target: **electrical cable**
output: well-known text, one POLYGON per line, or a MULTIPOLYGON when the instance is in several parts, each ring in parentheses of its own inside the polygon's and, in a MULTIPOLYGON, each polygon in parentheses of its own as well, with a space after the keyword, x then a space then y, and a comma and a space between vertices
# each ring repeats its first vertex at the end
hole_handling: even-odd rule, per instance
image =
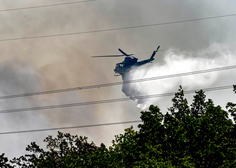
POLYGON ((4 132, 0 132, 0 135, 12 134, 25 133, 38 132, 47 131, 56 130, 71 129, 81 128, 96 127, 112 125, 125 124, 133 123, 142 122, 141 120, 136 120, 138 121, 128 121, 124 122, 108 123, 101 124, 87 125, 73 126, 69 127, 65 127, 51 128, 42 129, 28 130, 18 131, 4 132))
POLYGON ((36 6, 24 7, 20 8, 8 9, 4 9, 0 10, 0 12, 4 12, 13 11, 20 10, 31 9, 40 8, 49 7, 56 6, 69 5, 73 4, 82 3, 94 1, 97 1, 95 0, 87 0, 83 1, 79 1, 73 2, 64 3, 52 4, 46 5, 36 6))
POLYGON ((123 30, 139 28, 148 27, 159 26, 163 25, 167 25, 181 23, 197 21, 203 20, 207 20, 219 18, 222 18, 236 16, 236 14, 230 14, 228 15, 222 15, 210 17, 206 17, 193 19, 183 20, 168 22, 157 23, 151 24, 141 25, 125 27, 115 28, 105 29, 97 30, 87 31, 77 32, 67 33, 57 34, 43 35, 27 37, 10 38, 4 39, 0 39, 0 42, 7 41, 20 40, 33 39, 46 38, 50 37, 67 36, 74 35, 87 34, 94 33, 105 32, 112 31, 123 30))
MULTIPOLYGON (((85 102, 77 103, 66 104, 56 105, 44 106, 25 108, 16 109, 2 110, 1 109, 0 114, 7 114, 20 112, 33 111, 39 110, 54 109, 58 108, 75 107, 89 105, 103 104, 108 103, 120 102, 124 101, 128 101, 132 99, 145 99, 150 98, 161 97, 170 96, 175 94, 175 92, 170 92, 172 93, 155 94, 153 95, 139 96, 131 97, 131 99, 129 98, 124 98, 112 99, 96 101, 85 102)), ((221 90, 228 89, 233 89, 233 85, 228 85, 230 86, 223 86, 211 88, 199 89, 198 90, 211 91, 221 90)), ((188 91, 184 91, 185 94, 195 93, 195 90, 190 90, 188 91)))
POLYGON ((0 96, 0 99, 4 99, 15 98, 40 95, 48 94, 59 93, 72 91, 76 91, 81 90, 98 88, 105 87, 120 85, 125 84, 129 84, 133 83, 149 81, 156 80, 172 78, 176 77, 192 75, 206 73, 220 71, 234 69, 236 68, 236 65, 231 65, 233 66, 227 66, 218 68, 208 69, 196 71, 182 73, 166 75, 162 76, 147 78, 141 79, 129 80, 121 82, 108 83, 95 85, 91 85, 79 87, 70 88, 54 90, 38 92, 27 93, 23 94, 19 94, 3 96, 0 96))

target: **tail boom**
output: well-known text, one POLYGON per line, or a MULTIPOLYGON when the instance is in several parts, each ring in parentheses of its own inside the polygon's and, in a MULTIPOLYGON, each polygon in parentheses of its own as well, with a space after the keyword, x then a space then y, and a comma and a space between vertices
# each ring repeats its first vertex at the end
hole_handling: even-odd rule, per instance
POLYGON ((154 56, 156 55, 156 51, 157 53, 160 47, 159 45, 155 51, 153 51, 153 53, 150 58, 150 59, 154 60, 154 56))

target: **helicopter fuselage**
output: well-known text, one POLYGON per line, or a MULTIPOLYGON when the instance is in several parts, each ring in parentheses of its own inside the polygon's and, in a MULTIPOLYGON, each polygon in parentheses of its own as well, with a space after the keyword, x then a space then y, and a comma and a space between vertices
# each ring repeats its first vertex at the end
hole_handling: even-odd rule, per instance
POLYGON ((150 62, 154 60, 154 58, 150 57, 152 58, 141 61, 138 62, 138 59, 134 57, 129 57, 131 56, 127 57, 126 57, 124 61, 120 63, 117 63, 115 69, 114 68, 115 74, 115 76, 124 75, 122 74, 126 73, 135 67, 143 65, 150 62))

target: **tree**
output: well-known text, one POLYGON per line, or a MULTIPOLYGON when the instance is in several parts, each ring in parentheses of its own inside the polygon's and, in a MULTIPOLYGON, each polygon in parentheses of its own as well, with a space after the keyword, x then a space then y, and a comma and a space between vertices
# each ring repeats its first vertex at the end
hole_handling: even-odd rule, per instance
MULTIPOLYGON (((228 116, 228 112, 224 111, 220 106, 215 106, 211 99, 205 100, 205 95, 203 91, 198 91, 194 97, 193 103, 189 106, 187 101, 184 97, 184 92, 181 86, 173 99, 173 105, 164 116, 161 112, 159 108, 155 106, 150 106, 149 111, 141 112, 141 118, 144 123, 139 125, 139 131, 134 134, 132 129, 131 129, 123 135, 120 135, 116 141, 120 155, 125 153, 124 158, 131 158, 124 164, 140 166, 147 165, 159 166, 163 165, 168 167, 172 166, 181 167, 235 167, 236 145, 235 141, 236 137, 235 126, 232 121, 228 116)), ((232 112, 236 112, 234 103, 230 103, 232 112)))
POLYGON ((93 155, 95 150, 99 149, 98 148, 92 141, 92 143, 88 143, 86 137, 79 136, 81 137, 71 135, 67 133, 58 132, 58 134, 56 138, 52 138, 52 136, 49 136, 43 141, 47 143, 47 147, 48 151, 43 151, 45 150, 41 148, 34 142, 27 146, 26 151, 32 152, 34 154, 30 154, 23 156, 19 158, 14 158, 11 162, 21 167, 40 167, 44 168, 51 167, 76 167, 79 165, 87 164, 91 161, 86 157, 92 155, 93 155), (74 161, 76 160, 77 162, 74 161))
MULTIPOLYGON (((151 105, 148 111, 141 112, 141 116, 142 124, 138 125, 138 131, 135 131, 132 127, 125 129, 124 134, 116 135, 111 147, 107 148, 104 144, 97 146, 92 142, 88 143, 86 137, 76 136, 59 132, 56 138, 49 136, 43 141, 47 143, 47 150, 43 150, 34 142, 27 146, 26 150, 32 153, 18 158, 14 158, 11 163, 20 167, 42 167, 46 168, 53 167, 64 167, 62 168, 82 167, 163 167, 236 167, 236 129, 235 125, 236 113, 236 104, 232 103, 227 103, 227 107, 228 111, 223 110, 220 106, 215 106, 211 99, 206 100, 206 96, 202 90, 198 91, 194 97, 193 101, 190 106, 187 100, 184 96, 184 92, 181 86, 172 100, 173 104, 164 115, 157 106, 151 105), (228 114, 233 115, 233 121, 229 118, 228 114)), ((0 163, 6 163, 7 161, 3 154, 0 163)), ((234 91, 236 94, 236 86, 234 86, 234 91)))
POLYGON ((3 168, 12 168, 12 167, 8 162, 8 158, 3 156, 6 155, 4 153, 0 155, 0 167, 3 168))

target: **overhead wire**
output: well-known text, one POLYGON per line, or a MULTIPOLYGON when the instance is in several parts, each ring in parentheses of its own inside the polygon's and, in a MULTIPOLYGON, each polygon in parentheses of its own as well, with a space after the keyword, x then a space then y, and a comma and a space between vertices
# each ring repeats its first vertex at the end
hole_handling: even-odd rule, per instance
POLYGON ((4 12, 13 11, 20 10, 33 9, 38 8, 51 7, 56 6, 69 5, 73 4, 84 3, 93 1, 97 1, 95 0, 85 0, 83 1, 78 1, 72 2, 62 3, 54 4, 44 5, 36 6, 24 7, 20 8, 6 9, 0 9, 0 12, 4 12))
POLYGON ((18 131, 4 132, 0 132, 0 135, 12 134, 27 133, 37 132, 48 131, 56 130, 71 129, 85 128, 94 127, 106 126, 117 125, 124 124, 135 123, 142 122, 141 120, 138 120, 134 121, 127 121, 123 122, 107 123, 100 124, 86 125, 75 126, 67 127, 62 127, 52 128, 40 129, 28 130, 18 131))
POLYGON ((78 32, 66 33, 56 34, 44 35, 34 36, 24 37, 12 38, 0 39, 0 42, 9 41, 20 40, 33 39, 46 38, 50 37, 67 36, 73 35, 88 34, 92 33, 107 32, 121 30, 133 29, 138 28, 151 27, 156 26, 167 25, 181 23, 197 21, 203 20, 207 20, 220 18, 224 18, 229 17, 236 16, 236 14, 231 14, 227 15, 221 15, 209 17, 205 17, 193 19, 182 20, 176 21, 166 22, 150 24, 142 25, 133 26, 125 27, 116 28, 104 29, 98 30, 84 31, 78 32))
POLYGON ((102 84, 92 85, 77 87, 62 89, 45 91, 28 93, 22 94, 9 95, 5 96, 0 96, 0 99, 6 99, 23 97, 40 95, 49 94, 59 93, 72 91, 76 91, 81 90, 98 88, 107 87, 125 84, 129 84, 133 83, 149 81, 165 79, 177 77, 192 75, 206 73, 220 71, 234 69, 236 68, 236 65, 231 65, 233 66, 228 66, 216 68, 202 70, 189 72, 173 74, 161 76, 146 78, 142 79, 128 80, 121 82, 106 83, 102 84))
MULTIPOLYGON (((64 104, 56 105, 44 106, 34 107, 24 108, 14 109, 2 110, 1 109, 0 114, 6 114, 24 112, 29 111, 44 110, 60 108, 73 107, 83 106, 88 105, 92 105, 101 104, 119 102, 132 100, 129 98, 119 98, 117 99, 112 99, 96 101, 83 102, 79 103, 64 104)), ((161 97, 170 96, 175 94, 175 92, 173 92, 169 93, 158 94, 150 95, 138 96, 130 97, 133 99, 145 99, 150 98, 161 97)), ((228 89, 233 89, 233 85, 228 85, 230 86, 224 86, 209 88, 199 89, 197 90, 202 90, 206 92, 208 91, 212 91, 228 89)), ((183 92, 186 94, 195 93, 196 90, 190 90, 183 92)))

